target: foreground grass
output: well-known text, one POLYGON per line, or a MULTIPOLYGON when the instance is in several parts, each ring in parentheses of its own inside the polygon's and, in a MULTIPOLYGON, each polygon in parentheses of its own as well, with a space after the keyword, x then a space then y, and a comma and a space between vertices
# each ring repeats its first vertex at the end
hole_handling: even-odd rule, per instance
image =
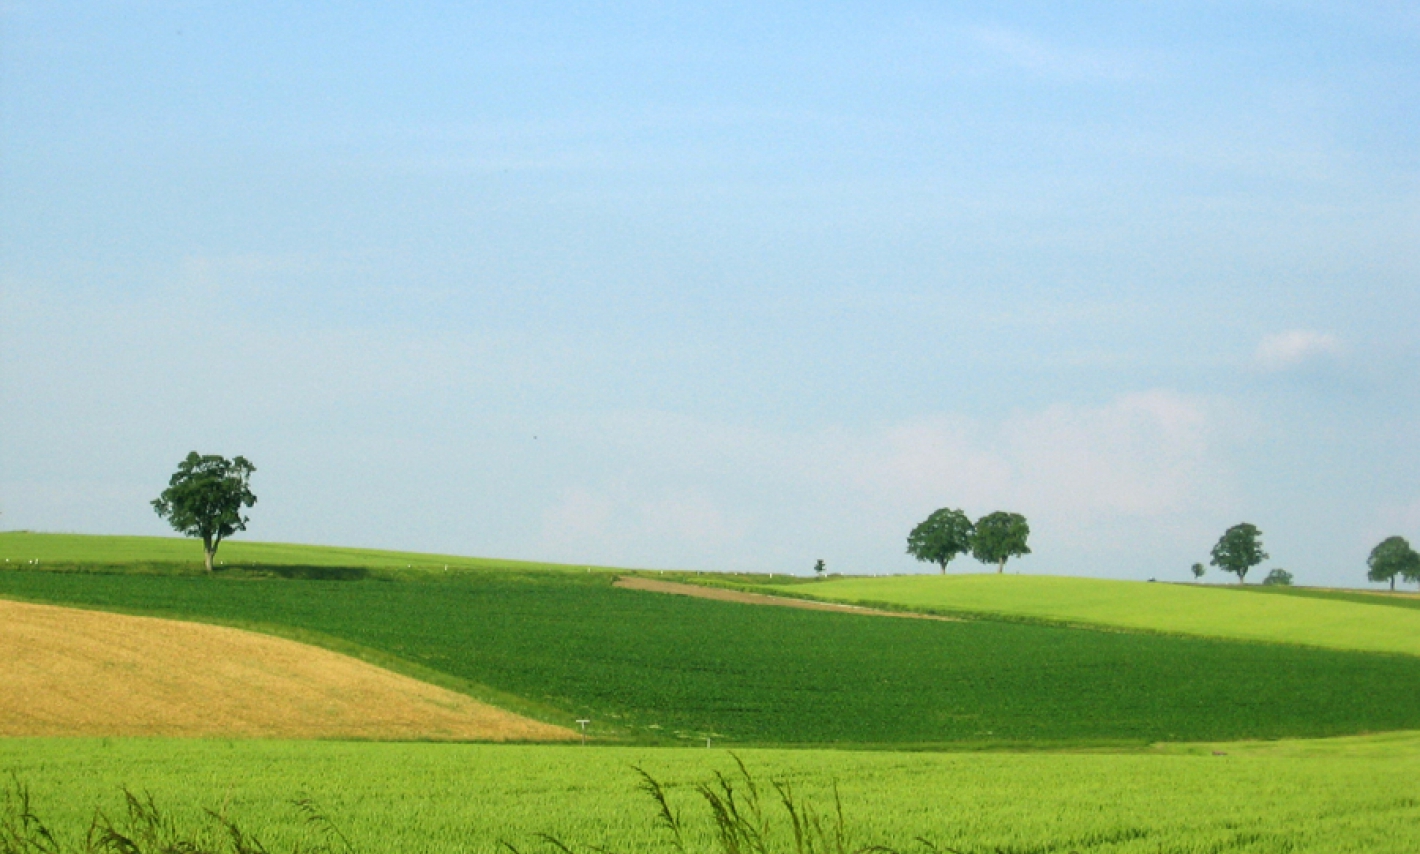
MULTIPOLYGON (((554 851, 537 834, 554 835, 579 852, 598 845, 617 852, 673 851, 632 765, 667 783, 667 800, 684 816, 690 851, 715 850, 713 825, 692 785, 707 781, 715 771, 735 774, 734 760, 720 750, 396 744, 183 741, 0 740, 0 767, 29 784, 36 810, 70 840, 87 827, 96 805, 112 816, 123 812, 121 786, 151 797, 179 822, 203 823, 205 808, 222 813, 278 852, 310 838, 306 816, 290 802, 303 797, 317 804, 359 852, 493 852, 503 840, 526 852, 554 851)), ((1254 854, 1370 852, 1380 854, 1420 851, 1420 806, 1412 759, 1340 755, 1304 759, 1268 756, 994 755, 747 750, 738 753, 762 785, 773 779, 791 784, 798 800, 831 810, 837 781, 851 847, 880 843, 904 851, 926 851, 915 839, 963 852, 1109 852, 1115 854, 1216 851, 1254 854)), ((772 850, 794 851, 784 816, 773 812, 772 850)))
POLYGON ((716 602, 612 588, 610 576, 595 573, 485 572, 331 582, 273 579, 60 573, 0 571, 0 595, 211 621, 267 630, 370 656, 522 713, 564 726, 587 717, 596 736, 638 740, 713 739, 716 744, 994 745, 1109 744, 1321 736, 1420 728, 1420 658, 1001 622, 948 622, 893 619, 716 602))
POLYGON ((1214 637, 1312 645, 1338 649, 1389 652, 1420 656, 1420 608, 1391 606, 1386 597, 1355 594, 1343 598, 1333 595, 1252 595, 1237 588, 1132 582, 1067 577, 986 575, 929 575, 834 579, 782 588, 786 592, 832 601, 876 605, 951 614, 1000 615, 1214 637))

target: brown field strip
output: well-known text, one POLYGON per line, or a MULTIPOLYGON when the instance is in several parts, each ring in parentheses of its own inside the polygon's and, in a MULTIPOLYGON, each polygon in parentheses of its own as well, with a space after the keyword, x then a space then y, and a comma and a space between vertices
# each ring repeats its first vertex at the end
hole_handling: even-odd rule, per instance
POLYGON ((0 736, 141 736, 565 741, 577 737, 569 730, 535 721, 338 653, 284 639, 218 626, 0 600, 0 736))
POLYGON ((921 613, 892 611, 854 605, 793 598, 685 583, 661 581, 638 576, 622 576, 615 581, 614 586, 621 588, 739 603, 888 617, 945 621, 959 621, 955 618, 921 613))

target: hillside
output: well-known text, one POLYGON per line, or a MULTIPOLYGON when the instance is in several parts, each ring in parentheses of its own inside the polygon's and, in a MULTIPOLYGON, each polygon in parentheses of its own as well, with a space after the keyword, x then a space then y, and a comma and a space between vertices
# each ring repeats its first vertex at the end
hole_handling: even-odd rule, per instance
POLYGON ((1420 728, 1420 658, 1151 634, 1134 634, 995 620, 961 621, 912 620, 713 601, 615 587, 616 573, 494 569, 386 574, 332 571, 321 580, 261 576, 229 569, 209 576, 116 570, 59 573, 21 568, 0 572, 0 596, 226 624, 292 637, 348 652, 543 720, 591 719, 597 737, 650 743, 815 744, 946 746, 1142 745, 1152 742, 1322 736, 1420 728))
MULTIPOLYGON (((65 567, 156 568, 170 574, 182 566, 194 573, 203 572, 201 544, 191 538, 52 534, 23 531, 0 533, 0 565, 29 566, 35 560, 42 567, 65 567)), ((475 570, 495 568, 586 571, 586 565, 570 565, 359 548, 259 542, 238 538, 222 542, 217 559, 227 567, 267 568, 292 574, 296 570, 312 568, 337 568, 371 570, 475 570)))
POLYGON ((904 608, 942 614, 1006 616, 1232 639, 1302 644, 1337 649, 1420 655, 1420 608, 1392 606, 1387 597, 1352 595, 1347 599, 1302 595, 1256 595, 1253 590, 1215 586, 1147 583, 1066 577, 976 574, 840 578, 788 585, 763 585, 769 591, 848 603, 904 608))
POLYGON ((0 736, 233 736, 279 738, 345 738, 495 740, 564 740, 575 737, 571 731, 524 718, 455 693, 333 652, 274 637, 223 627, 0 600, 0 736))

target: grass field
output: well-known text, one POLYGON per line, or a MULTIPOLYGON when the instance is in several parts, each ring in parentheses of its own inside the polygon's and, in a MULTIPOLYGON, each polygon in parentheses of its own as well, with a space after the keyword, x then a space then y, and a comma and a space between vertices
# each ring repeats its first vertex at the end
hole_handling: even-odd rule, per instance
MULTIPOLYGON (((116 740, 0 740, 0 767, 30 785, 37 813, 71 839, 86 826, 96 805, 113 815, 122 812, 120 786, 149 794, 180 823, 202 824, 204 808, 223 812, 279 852, 308 837, 309 826, 290 800, 312 797, 360 852, 494 852, 502 839, 525 852, 555 850, 536 836, 552 833, 580 853, 598 845, 619 853, 673 851, 648 798, 637 790, 636 764, 669 785, 668 798, 685 816, 691 851, 711 851, 711 823, 690 784, 707 781, 714 770, 735 773, 734 760, 721 750, 394 744, 116 740)), ((1413 758, 1354 758, 1344 750, 1329 756, 966 755, 876 752, 746 750, 739 754, 764 788, 772 778, 792 782, 798 800, 832 810, 832 782, 839 784, 850 845, 885 844, 903 851, 926 851, 915 838, 970 854, 1240 852, 1244 854, 1408 854, 1420 849, 1420 795, 1413 758)), ((794 850, 781 811, 768 803, 773 850, 794 850)))
POLYGON ((1410 606, 1415 599, 1358 594, 1322 595, 1252 595, 1236 588, 1195 585, 1159 584, 1066 577, 981 574, 842 578, 770 588, 826 600, 912 609, 945 614, 999 615, 1213 637, 1312 645, 1340 649, 1401 653, 1420 656, 1420 609, 1410 606))
MULTIPOLYGON (((192 541, 0 534, 0 596, 250 627, 343 650, 558 724, 590 716, 596 738, 591 746, 163 739, 0 739, 0 775, 28 786, 36 813, 58 831, 63 850, 78 850, 96 808, 115 818, 123 812, 123 787, 151 796, 175 824, 220 835, 206 809, 226 815, 277 853, 324 843, 295 800, 310 797, 346 836, 353 852, 552 852, 551 833, 574 853, 675 851, 633 766, 667 783, 669 801, 686 818, 687 853, 720 851, 699 785, 724 771, 744 805, 746 790, 724 745, 737 748, 765 795, 769 850, 794 851, 791 831, 768 783, 782 780, 832 824, 834 785, 841 795, 850 849, 874 843, 912 852, 955 850, 964 854, 1335 854, 1420 851, 1420 731, 1420 682, 1420 656, 1186 636, 1185 629, 1145 624, 1152 633, 1078 628, 1048 622, 1092 622, 1076 612, 1128 614, 1139 598, 1054 594, 1058 607, 962 622, 904 620, 710 601, 613 588, 614 573, 548 565, 261 544, 212 577, 200 573, 192 541), (1381 734, 1319 740, 1286 738, 1369 732, 1381 734)), ((1193 603, 1217 631, 1277 602, 1408 615, 1416 611, 1340 599, 1183 589, 1216 597, 1193 603)), ((795 585, 814 594, 846 580, 795 585)), ((1134 585, 1152 596, 1164 585, 1134 585)))
POLYGON ((555 724, 589 717, 598 735, 643 740, 702 740, 708 735, 727 744, 1028 745, 1193 741, 1333 735, 1420 728, 1420 658, 1001 622, 942 622, 889 619, 708 601, 612 588, 610 574, 491 571, 409 575, 400 580, 321 581, 224 577, 59 573, 13 570, 0 573, 0 595, 257 627, 414 666, 472 695, 555 724))
MULTIPOLYGON (((0 532, 0 565, 23 566, 33 561, 62 568, 110 566, 138 570, 150 567, 167 575, 184 568, 194 573, 204 572, 201 544, 196 540, 172 537, 73 535, 24 532, 0 532)), ((217 559, 228 566, 288 568, 355 568, 367 570, 419 570, 424 571, 502 569, 586 571, 587 565, 567 565, 340 547, 257 542, 235 539, 221 543, 217 559)))

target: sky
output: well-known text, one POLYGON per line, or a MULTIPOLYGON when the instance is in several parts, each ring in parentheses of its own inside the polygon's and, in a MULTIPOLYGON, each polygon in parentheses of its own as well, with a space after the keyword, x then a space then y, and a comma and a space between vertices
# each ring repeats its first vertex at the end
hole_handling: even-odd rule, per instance
MULTIPOLYGON (((1257 524, 1271 560, 1305 584, 1365 586, 1365 556, 1383 537, 1420 535, 1420 7, 1408 2, 926 2, 247 4, 8 0, 0 5, 0 530, 171 535, 149 504, 188 451, 247 456, 257 468, 248 538, 622 566, 777 572, 935 572, 904 553, 907 531, 939 507, 1024 513, 1033 551, 1007 571, 1183 581, 1230 524, 1257 524)), ((984 570, 964 557, 950 571, 984 570)))

